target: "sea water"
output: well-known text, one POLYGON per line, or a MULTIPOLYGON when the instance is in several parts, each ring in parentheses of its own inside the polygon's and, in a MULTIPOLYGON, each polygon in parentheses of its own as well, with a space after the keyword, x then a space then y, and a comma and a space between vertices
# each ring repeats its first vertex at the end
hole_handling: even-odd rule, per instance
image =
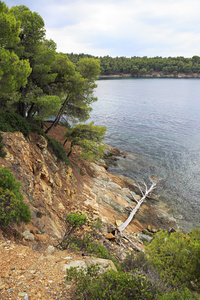
POLYGON ((107 127, 105 142, 123 151, 127 152, 127 157, 119 160, 117 166, 110 167, 109 171, 131 177, 137 181, 147 180, 152 175, 162 178, 162 179, 156 191, 161 195, 161 199, 170 208, 170 212, 176 219, 181 228, 186 231, 194 227, 200 227, 200 79, 164 79, 150 78, 146 79, 134 78, 128 79, 110 79, 97 81, 98 86, 95 91, 98 101, 93 104, 93 109, 90 120, 94 121, 96 125, 106 125, 107 127))

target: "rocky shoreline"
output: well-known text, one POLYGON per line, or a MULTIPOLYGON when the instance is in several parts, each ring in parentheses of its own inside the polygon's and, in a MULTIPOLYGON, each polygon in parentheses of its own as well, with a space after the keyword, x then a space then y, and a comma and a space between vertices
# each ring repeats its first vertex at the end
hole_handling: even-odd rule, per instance
MULTIPOLYGON (((41 136, 33 133, 26 139, 21 132, 7 133, 2 133, 4 148, 7 153, 6 158, 0 158, 0 164, 9 168, 15 177, 22 185, 21 191, 24 197, 24 201, 28 204, 32 214, 31 223, 25 224, 13 225, 6 230, 0 230, 0 258, 3 262, 0 274, 0 291, 4 298, 16 299, 29 296, 35 299, 47 299, 52 296, 56 299, 71 299, 71 286, 65 285, 65 269, 71 266, 81 266, 86 267, 88 262, 97 262, 103 266, 109 262, 94 257, 89 259, 84 253, 74 252, 69 249, 61 252, 55 247, 64 235, 66 228, 65 218, 68 213, 79 213, 87 215, 88 224, 79 231, 80 237, 90 230, 90 224, 100 220, 102 228, 99 233, 97 242, 105 247, 115 256, 122 260, 131 251, 135 251, 134 247, 126 239, 121 238, 120 243, 115 233, 115 229, 121 225, 127 218, 131 211, 137 204, 134 198, 140 199, 141 194, 135 181, 127 177, 114 175, 106 170, 110 163, 117 163, 118 157, 126 157, 125 153, 106 145, 105 150, 105 160, 101 160, 97 163, 88 162, 81 159, 75 146, 70 157, 70 166, 58 161, 54 154, 48 149, 46 140, 41 136)), ((143 204, 131 222, 124 231, 125 235, 143 251, 145 244, 151 242, 155 233, 162 229, 172 231, 178 229, 175 220, 168 215, 168 210, 159 200, 158 195, 152 194, 143 204)), ((58 132, 51 133, 58 137, 61 132, 62 128, 57 128, 58 132)))
MULTIPOLYGON (((70 167, 61 162, 58 162, 54 154, 49 151, 46 140, 41 136, 32 133, 29 139, 25 138, 20 132, 12 133, 8 132, 3 134, 3 141, 7 154, 4 160, 2 157, 0 160, 1 165, 9 167, 17 180, 21 182, 23 187, 22 191, 25 201, 29 206, 32 213, 32 217, 31 224, 23 225, 23 231, 28 230, 34 226, 35 235, 34 240, 37 248, 37 241, 53 240, 61 238, 64 232, 65 225, 65 216, 71 212, 79 212, 84 213, 88 216, 89 220, 94 220, 100 218, 103 222, 111 224, 115 226, 116 220, 125 221, 131 209, 136 205, 131 192, 140 197, 139 190, 136 183, 132 179, 122 176, 118 176, 111 173, 106 170, 109 163, 116 163, 117 157, 127 155, 107 145, 105 149, 105 161, 101 160, 98 164, 77 159, 77 153, 75 148, 70 158, 71 163, 70 167)), ((176 227, 175 220, 168 216, 167 209, 158 201, 158 197, 151 196, 143 205, 127 229, 127 233, 138 233, 146 229, 150 226, 156 230, 165 229, 176 227)))

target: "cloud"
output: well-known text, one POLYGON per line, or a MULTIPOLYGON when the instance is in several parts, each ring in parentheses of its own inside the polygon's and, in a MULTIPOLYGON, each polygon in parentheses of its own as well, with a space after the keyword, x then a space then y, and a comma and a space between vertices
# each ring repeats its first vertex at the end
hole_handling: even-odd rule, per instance
POLYGON ((199 19, 200 3, 198 0, 129 0, 60 0, 36 0, 32 1, 28 0, 9 0, 5 3, 10 6, 23 4, 27 6, 32 10, 37 11, 44 19, 47 32, 47 38, 51 38, 57 43, 58 51, 64 52, 87 53, 99 56, 107 55, 114 56, 181 56, 188 56, 198 55, 200 47, 200 17, 199 19))

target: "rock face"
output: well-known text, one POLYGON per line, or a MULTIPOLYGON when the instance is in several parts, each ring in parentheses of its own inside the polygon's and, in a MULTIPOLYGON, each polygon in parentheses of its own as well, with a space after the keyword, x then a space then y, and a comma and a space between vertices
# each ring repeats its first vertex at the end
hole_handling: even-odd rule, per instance
MULTIPOLYGON (((63 235, 65 231, 65 218, 68 213, 74 212, 86 214, 89 220, 93 221, 98 219, 115 226, 116 219, 118 224, 125 221, 130 211, 136 204, 130 191, 133 191, 139 198, 137 186, 134 181, 126 177, 114 175, 106 171, 104 164, 100 164, 90 163, 77 158, 77 153, 74 151, 70 157, 71 165, 67 165, 58 161, 54 154, 48 149, 46 141, 43 137, 32 133, 29 138, 25 138, 22 133, 18 132, 14 133, 9 132, 2 133, 4 148, 7 153, 6 158, 0 158, 0 164, 9 168, 14 175, 17 181, 22 183, 22 193, 24 197, 24 201, 29 205, 32 215, 31 223, 27 225, 20 225, 23 232, 29 231, 29 238, 23 238, 36 243, 47 243, 52 245, 52 241, 60 239, 63 235)), ((141 208, 127 229, 129 233, 135 232, 139 233, 150 225, 156 230, 161 228, 176 227, 174 221, 168 218, 165 208, 160 206, 159 202, 152 200, 148 200, 141 208)), ((107 147, 107 156, 111 152, 110 147, 107 147)), ((118 155, 117 149, 113 151, 118 155)))

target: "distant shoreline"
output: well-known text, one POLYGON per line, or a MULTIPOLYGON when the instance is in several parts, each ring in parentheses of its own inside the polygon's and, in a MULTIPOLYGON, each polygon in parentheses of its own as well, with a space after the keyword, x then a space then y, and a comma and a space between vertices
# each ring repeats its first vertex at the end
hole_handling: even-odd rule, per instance
POLYGON ((144 74, 138 73, 137 75, 127 74, 114 74, 104 75, 100 75, 98 79, 102 79, 117 78, 200 78, 200 73, 192 73, 186 74, 186 73, 168 74, 164 74, 161 72, 154 72, 150 74, 144 74))

